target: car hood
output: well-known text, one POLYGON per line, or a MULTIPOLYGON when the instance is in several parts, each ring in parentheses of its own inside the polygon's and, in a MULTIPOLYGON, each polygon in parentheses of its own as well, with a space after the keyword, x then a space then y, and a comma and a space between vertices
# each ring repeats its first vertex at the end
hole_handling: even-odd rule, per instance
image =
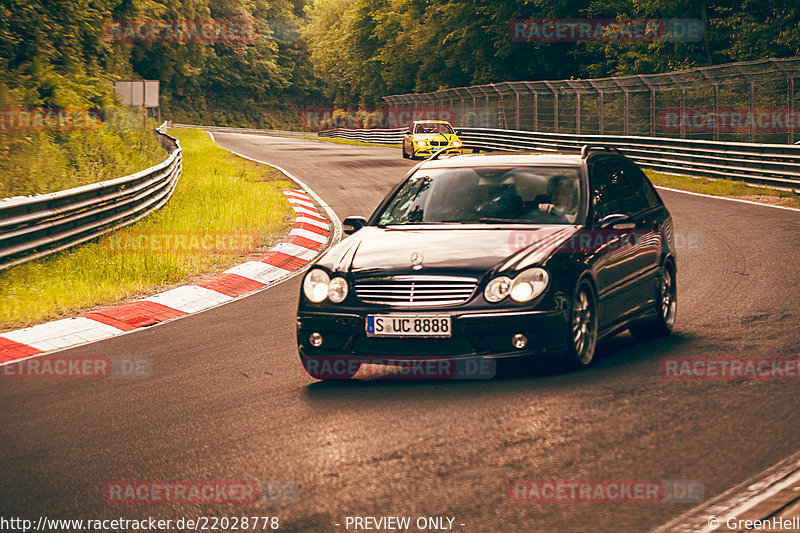
POLYGON ((365 227, 332 249, 323 263, 333 270, 352 272, 355 276, 410 274, 461 273, 482 274, 491 270, 502 272, 524 268, 544 261, 561 244, 578 230, 579 226, 518 226, 502 228, 478 224, 454 228, 438 226, 394 227, 365 227), (415 262, 421 261, 419 269, 413 269, 412 254, 415 262))

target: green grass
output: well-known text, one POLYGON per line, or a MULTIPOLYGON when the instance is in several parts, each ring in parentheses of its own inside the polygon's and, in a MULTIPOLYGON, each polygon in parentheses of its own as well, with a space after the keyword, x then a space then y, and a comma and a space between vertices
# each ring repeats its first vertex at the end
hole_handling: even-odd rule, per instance
POLYGON ((758 202, 789 207, 800 208, 800 195, 790 191, 779 190, 765 187, 755 187, 742 182, 720 179, 713 179, 680 175, 665 174, 645 168, 645 172, 655 185, 716 196, 729 197, 738 197, 758 202))
POLYGON ((101 127, 95 130, 57 131, 0 131, 0 198, 50 193, 134 173, 163 161, 168 155, 153 134, 154 123, 151 119, 146 127, 141 116, 134 110, 108 107, 104 110, 105 116, 101 127))
MULTIPOLYGON (((203 274, 221 271, 244 260, 241 252, 215 253, 115 253, 107 249, 108 240, 99 240, 0 272, 0 330, 15 329, 48 320, 70 316, 98 307, 154 293, 199 277, 203 274)), ((211 232, 256 232, 261 247, 252 253, 262 252, 288 231, 293 220, 293 210, 280 190, 292 186, 276 169, 239 158, 220 148, 202 130, 178 129, 169 132, 180 140, 183 148, 183 174, 171 200, 160 210, 121 230, 121 234, 192 232, 201 235, 211 232)))

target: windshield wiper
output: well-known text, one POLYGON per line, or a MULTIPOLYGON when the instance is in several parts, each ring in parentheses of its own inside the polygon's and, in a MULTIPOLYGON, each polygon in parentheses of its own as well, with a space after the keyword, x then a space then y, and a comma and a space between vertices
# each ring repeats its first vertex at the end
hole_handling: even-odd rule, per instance
POLYGON ((504 223, 527 224, 534 224, 534 222, 529 220, 510 218, 481 218, 474 220, 466 220, 462 219, 444 220, 440 222, 447 223, 460 223, 464 224, 475 223, 504 223))
POLYGON ((401 226, 424 225, 432 225, 447 224, 464 223, 460 220, 446 220, 444 221, 434 221, 412 222, 392 223, 382 224, 378 224, 377 227, 384 228, 390 226, 401 226))
POLYGON ((479 218, 478 221, 480 223, 509 223, 528 224, 532 224, 533 222, 529 220, 514 218, 479 218))

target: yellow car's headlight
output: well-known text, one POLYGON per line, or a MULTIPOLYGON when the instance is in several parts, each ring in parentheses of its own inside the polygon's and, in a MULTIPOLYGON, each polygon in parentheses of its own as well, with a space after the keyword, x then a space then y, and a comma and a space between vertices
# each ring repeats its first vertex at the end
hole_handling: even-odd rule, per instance
POLYGON ((460 147, 462 143, 459 141, 457 140, 452 143, 453 148, 454 147, 460 147))
POLYGON ((419 147, 425 147, 427 144, 428 143, 424 140, 415 140, 414 143, 419 147))

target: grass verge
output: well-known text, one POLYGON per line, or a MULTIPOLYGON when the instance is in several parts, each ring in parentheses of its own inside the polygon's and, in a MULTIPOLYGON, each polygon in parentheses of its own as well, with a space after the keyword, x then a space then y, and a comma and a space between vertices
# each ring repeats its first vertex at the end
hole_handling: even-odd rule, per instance
POLYGON ((800 195, 790 191, 779 190, 766 187, 755 187, 742 182, 720 179, 713 179, 680 175, 667 174, 648 169, 644 170, 654 185, 673 188, 686 191, 706 194, 714 196, 731 197, 772 205, 800 208, 800 195))
POLYGON ((153 294, 213 272, 218 272, 264 251, 289 230, 294 218, 293 210, 280 190, 293 185, 276 169, 237 157, 217 146, 203 130, 177 129, 169 132, 180 140, 183 148, 183 174, 170 201, 160 210, 111 236, 0 272, 0 331, 19 328, 48 320, 72 316, 91 309, 153 294), (234 246, 222 246, 219 252, 188 246, 181 252, 164 252, 160 246, 128 247, 121 252, 111 245, 118 236, 155 236, 159 239, 146 242, 164 243, 164 236, 186 237, 190 243, 209 234, 228 236, 230 243, 240 235, 257 235, 258 247, 245 252, 234 246))

